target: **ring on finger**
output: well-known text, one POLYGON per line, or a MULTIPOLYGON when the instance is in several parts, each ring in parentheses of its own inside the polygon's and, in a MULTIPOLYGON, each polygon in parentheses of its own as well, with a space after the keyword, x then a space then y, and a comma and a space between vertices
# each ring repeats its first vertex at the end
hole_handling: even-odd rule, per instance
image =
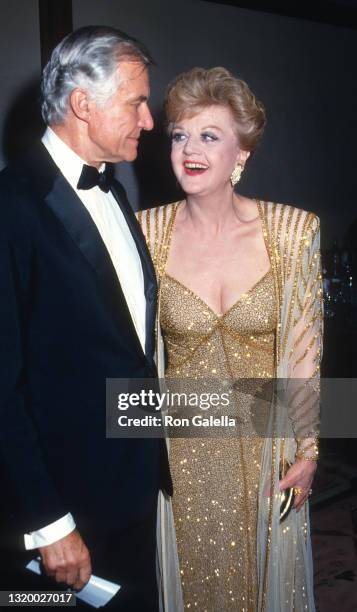
POLYGON ((302 488, 300 487, 294 487, 294 493, 296 497, 299 497, 302 493, 302 488))

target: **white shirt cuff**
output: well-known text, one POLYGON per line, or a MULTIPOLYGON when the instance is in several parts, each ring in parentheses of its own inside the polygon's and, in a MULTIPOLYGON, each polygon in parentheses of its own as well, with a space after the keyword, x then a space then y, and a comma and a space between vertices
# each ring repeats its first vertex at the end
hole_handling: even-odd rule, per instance
POLYGON ((40 547, 49 545, 63 538, 71 533, 75 529, 76 525, 72 516, 69 512, 68 514, 43 528, 24 535, 25 549, 30 550, 40 547))

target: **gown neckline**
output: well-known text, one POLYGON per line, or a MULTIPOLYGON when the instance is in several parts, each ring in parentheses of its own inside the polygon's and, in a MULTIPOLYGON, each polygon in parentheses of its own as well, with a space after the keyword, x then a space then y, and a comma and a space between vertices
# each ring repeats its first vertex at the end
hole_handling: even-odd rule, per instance
POLYGON ((171 280, 191 295, 213 314, 215 318, 220 319, 224 318, 246 297, 253 292, 255 288, 265 280, 272 272, 271 265, 266 273, 261 277, 246 291, 239 296, 227 310, 223 313, 218 313, 212 308, 208 305, 206 301, 195 292, 180 281, 171 275, 164 271, 164 276, 171 280))
MULTIPOLYGON (((170 237, 163 271, 163 275, 170 279, 183 289, 187 291, 210 311, 216 319, 223 319, 241 302, 243 298, 251 293, 272 271, 271 260, 270 265, 266 273, 248 290, 240 295, 228 309, 223 313, 218 313, 208 305, 206 301, 200 297, 200 296, 177 279, 166 272, 166 266, 169 254, 171 243, 171 239, 175 222, 177 210, 182 202, 182 200, 174 203, 174 208, 172 221, 170 229, 170 237)), ((268 250, 264 233, 264 228, 263 217, 261 209, 261 201, 254 198, 261 221, 261 229, 263 236, 266 249, 270 260, 269 250, 268 250)))

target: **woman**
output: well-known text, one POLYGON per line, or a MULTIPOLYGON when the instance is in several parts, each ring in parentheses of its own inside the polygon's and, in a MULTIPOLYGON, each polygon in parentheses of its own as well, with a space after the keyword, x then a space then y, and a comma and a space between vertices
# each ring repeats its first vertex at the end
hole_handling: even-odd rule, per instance
MULTIPOLYGON (((311 555, 307 501, 316 467, 318 416, 317 400, 322 318, 318 220, 313 214, 291 207, 248 199, 233 190, 265 127, 265 110, 246 85, 223 68, 204 69, 196 68, 179 76, 169 87, 165 104, 172 144, 171 160, 174 172, 186 196, 182 201, 139 214, 159 279, 159 316, 168 356, 166 374, 167 378, 211 378, 219 380, 253 380, 253 391, 249 394, 234 390, 235 411, 242 424, 243 435, 198 439, 171 439, 170 454, 174 487, 173 509, 184 604, 185 609, 265 611, 314 610, 311 555), (259 390, 255 380, 279 378, 279 388, 265 412, 251 399, 259 390), (280 522, 281 500, 280 489, 295 491, 294 509, 280 522), (259 436, 245 435, 244 423, 266 422, 259 436), (283 479, 278 477, 285 458, 291 465, 283 479)), ((180 610, 179 594, 171 595, 167 569, 174 576, 175 555, 168 551, 167 542, 172 531, 169 508, 165 505, 161 516, 167 609, 180 610)))

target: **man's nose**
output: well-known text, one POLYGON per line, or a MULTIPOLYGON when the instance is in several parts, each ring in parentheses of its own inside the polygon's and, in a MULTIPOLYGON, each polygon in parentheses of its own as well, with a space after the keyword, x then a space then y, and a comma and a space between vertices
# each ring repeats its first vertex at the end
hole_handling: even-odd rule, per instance
POLYGON ((140 119, 140 120, 139 124, 141 128, 148 131, 153 129, 154 125, 153 117, 152 116, 148 105, 146 103, 141 110, 140 119))

